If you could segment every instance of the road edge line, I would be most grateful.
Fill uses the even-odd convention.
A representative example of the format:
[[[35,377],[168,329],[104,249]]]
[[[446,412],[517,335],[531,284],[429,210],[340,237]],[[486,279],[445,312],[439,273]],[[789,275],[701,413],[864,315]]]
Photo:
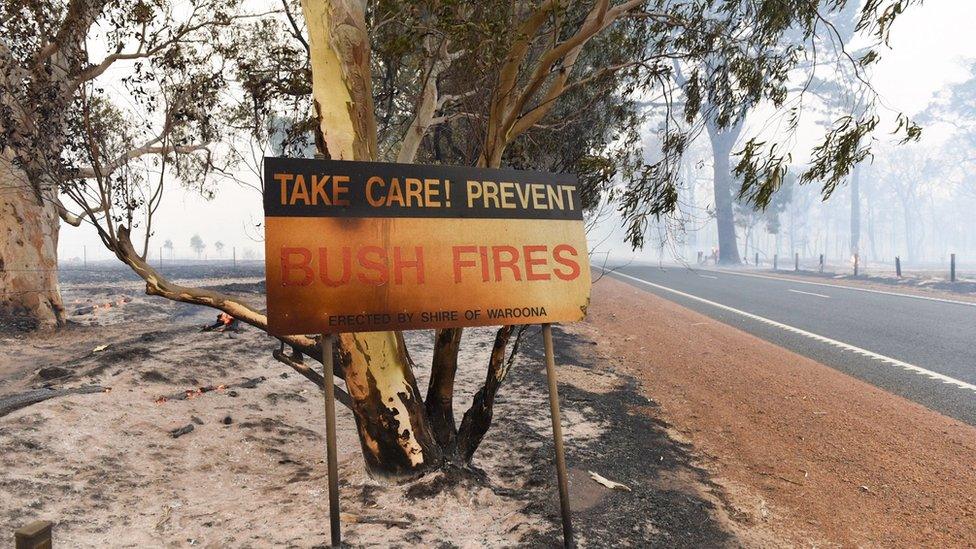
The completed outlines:
[[[811,339],[882,362],[890,364],[925,377],[971,391],[976,392],[976,385],[972,384],[893,358],[865,349],[776,321],[700,297],[654,283],[629,275],[620,272],[603,269],[604,274],[616,275],[690,299],[716,307]]]

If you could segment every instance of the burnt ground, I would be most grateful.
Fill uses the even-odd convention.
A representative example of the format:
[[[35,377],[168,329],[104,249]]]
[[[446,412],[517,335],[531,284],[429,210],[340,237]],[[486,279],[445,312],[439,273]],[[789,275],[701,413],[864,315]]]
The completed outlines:
[[[607,426],[596,438],[582,443],[573,440],[571,427],[567,429],[567,464],[570,469],[574,527],[579,538],[594,546],[697,547],[736,545],[733,533],[727,530],[717,517],[722,497],[721,489],[710,480],[706,471],[696,466],[692,447],[670,438],[668,424],[652,416],[657,404],[638,393],[635,379],[617,374],[616,388],[606,392],[592,392],[574,384],[560,383],[561,410],[584,414],[589,420]],[[506,417],[495,427],[508,431],[522,431],[521,436],[539,440],[539,448],[525,458],[538,465],[529,472],[529,483],[550,486],[556,474],[553,462],[554,449],[551,438],[520,423],[518,418]],[[584,351],[597,342],[556,327],[553,334],[557,365],[573,365],[592,371],[598,368]],[[526,540],[532,545],[560,546],[561,526],[557,492],[550,499],[529,501],[527,509],[542,516],[553,527]],[[512,383],[546,395],[547,388],[544,368],[529,367],[514,371]],[[532,366],[544,365],[540,332],[532,329],[522,351]],[[631,491],[609,491],[589,479],[589,470],[630,487]],[[540,415],[549,416],[544,409]]]
[[[57,334],[0,334],[0,404],[35,390],[70,391],[93,386],[103,390],[60,395],[7,412],[0,418],[0,533],[40,518],[54,520],[57,539],[67,546],[315,546],[328,537],[321,398],[312,385],[269,357],[275,342],[255,329],[224,333],[200,332],[216,315],[212,310],[145,297],[139,283],[119,273],[96,270],[65,275],[64,294],[71,316],[71,327]],[[554,331],[575,529],[582,546],[716,547],[777,545],[760,520],[730,503],[722,488],[697,464],[695,451],[660,418],[656,404],[640,394],[637,384],[603,353],[602,336],[582,324]],[[561,546],[558,496],[539,329],[527,330],[520,354],[497,400],[494,424],[475,457],[476,474],[437,473],[406,486],[379,485],[364,475],[351,413],[339,408],[340,483],[345,540],[350,546]],[[171,277],[236,293],[254,304],[264,300],[259,269],[172,268]],[[482,380],[494,330],[473,328],[464,334],[455,408],[459,417]],[[432,337],[428,331],[406,334],[422,388],[426,386]],[[159,402],[159,397],[222,384],[228,387],[187,398]],[[589,470],[629,487],[632,491],[611,491],[590,479]]]

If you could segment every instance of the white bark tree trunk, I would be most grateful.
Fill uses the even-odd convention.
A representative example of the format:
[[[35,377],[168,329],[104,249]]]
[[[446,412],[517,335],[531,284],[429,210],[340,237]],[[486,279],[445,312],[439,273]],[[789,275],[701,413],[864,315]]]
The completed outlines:
[[[367,471],[375,478],[398,482],[410,480],[441,464],[442,452],[435,442],[426,417],[424,405],[401,338],[395,332],[341,333],[339,351],[357,425]],[[369,64],[370,50],[365,25],[363,3],[353,0],[305,0],[302,5],[308,26],[313,83],[313,97],[319,124],[316,141],[321,153],[333,159],[358,160],[376,160],[376,135]]]
[[[57,259],[57,247],[60,219],[51,197],[38,194],[24,172],[17,168],[5,157],[0,160],[0,328],[27,330],[58,327],[64,324],[64,309],[58,286]]]
[[[733,183],[730,162],[731,151],[737,139],[742,126],[741,122],[733,127],[720,130],[715,124],[710,122],[707,126],[713,153],[713,188],[719,244],[719,263],[729,265],[741,264],[738,250],[733,208],[732,187]]]

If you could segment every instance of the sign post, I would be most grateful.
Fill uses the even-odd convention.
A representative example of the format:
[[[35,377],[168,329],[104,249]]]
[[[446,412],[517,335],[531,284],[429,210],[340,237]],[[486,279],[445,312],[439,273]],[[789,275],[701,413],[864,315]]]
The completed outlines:
[[[563,527],[564,546],[568,548],[574,547],[568,485],[568,475],[566,467],[560,416],[557,384],[551,328],[549,323],[542,325],[544,343],[546,367],[551,418],[553,430],[558,485],[560,497],[560,504]]]
[[[333,548],[341,543],[340,534],[334,408],[333,347],[336,333],[505,325],[542,324],[565,546],[573,546],[567,473],[561,429],[551,329],[551,323],[581,321],[589,303],[590,273],[582,209],[575,176],[503,169],[278,158],[265,158],[264,191],[268,327],[272,335],[322,333],[331,533]]]
[[[341,542],[337,464],[336,431],[333,363],[334,351],[333,353],[334,336],[330,334],[322,334],[321,340],[325,401],[327,444],[327,456],[328,484],[330,507],[330,523],[331,545],[336,548],[341,547]]]

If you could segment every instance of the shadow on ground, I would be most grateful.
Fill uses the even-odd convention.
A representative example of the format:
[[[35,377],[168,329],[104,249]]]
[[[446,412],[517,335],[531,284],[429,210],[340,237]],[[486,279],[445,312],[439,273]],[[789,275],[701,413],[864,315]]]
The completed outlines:
[[[633,379],[621,377],[618,388],[608,393],[591,392],[573,385],[560,382],[559,391],[563,414],[583,412],[589,421],[596,421],[606,427],[596,439],[573,443],[573,426],[563,422],[567,440],[567,464],[570,469],[574,527],[578,538],[590,546],[693,547],[737,545],[732,534],[723,528],[716,512],[722,496],[705,471],[695,466],[691,448],[669,437],[666,423],[654,419],[646,412],[657,405],[640,394]],[[560,546],[562,541],[552,437],[533,430],[515,416],[496,419],[495,433],[518,431],[518,438],[536,438],[541,444],[523,459],[533,465],[528,472],[512,471],[528,476],[528,484],[548,488],[549,498],[537,498],[527,506],[526,512],[538,514],[551,524],[553,528],[524,541],[531,546]],[[528,367],[512,371],[510,385],[523,385],[544,396],[547,390],[540,334],[533,329],[522,349]],[[582,349],[595,344],[554,327],[556,365],[575,365],[590,369],[597,367]],[[609,490],[589,478],[588,470],[627,485],[632,491]],[[536,412],[548,421],[548,409],[541,409]]]

